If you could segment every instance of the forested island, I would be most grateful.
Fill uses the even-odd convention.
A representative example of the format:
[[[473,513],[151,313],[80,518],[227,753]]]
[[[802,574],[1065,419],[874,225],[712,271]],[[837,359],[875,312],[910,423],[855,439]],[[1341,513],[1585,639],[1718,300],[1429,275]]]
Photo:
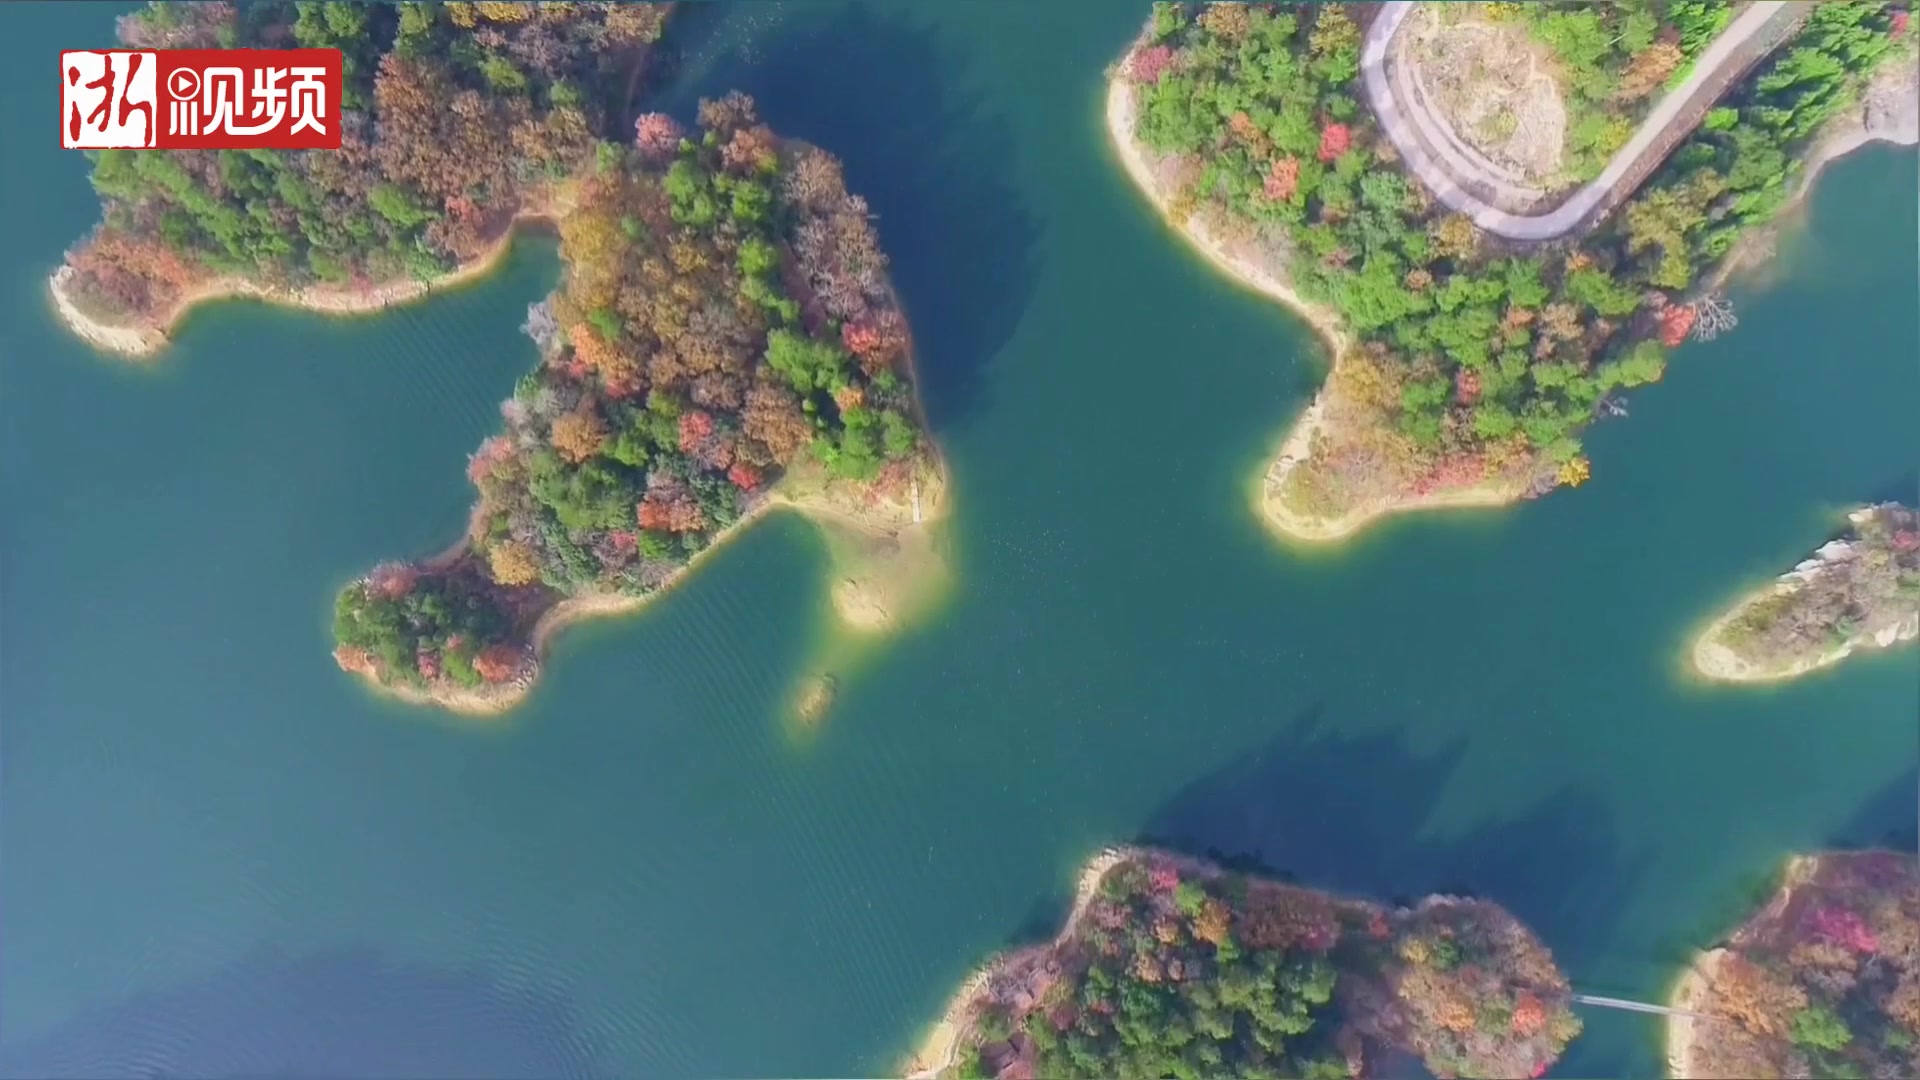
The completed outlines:
[[[1732,681],[1760,681],[1790,678],[1835,663],[1862,648],[1885,647],[1920,636],[1920,514],[1902,505],[1888,503],[1862,508],[1849,514],[1852,531],[1819,547],[1812,556],[1714,621],[1695,643],[1692,654],[1695,669],[1709,678]]]
[[[1912,854],[1881,851],[1800,856],[1790,861],[1782,887],[1724,946],[1701,954],[1680,982],[1673,1005],[1701,1016],[1669,1019],[1669,1065],[1675,1078],[1838,1077],[1908,1077],[1920,1075],[1920,863]]]
[[[1714,105],[1643,156],[1659,169],[1606,195],[1598,218],[1551,240],[1525,243],[1490,234],[1413,177],[1363,93],[1363,35],[1382,5],[1158,4],[1143,34],[1110,74],[1109,129],[1132,178],[1204,253],[1242,281],[1301,310],[1328,341],[1336,360],[1327,382],[1263,473],[1257,498],[1268,523],[1293,538],[1332,541],[1391,511],[1506,502],[1585,482],[1592,471],[1580,435],[1596,419],[1625,413],[1623,393],[1661,378],[1669,348],[1731,327],[1732,311],[1714,290],[1742,239],[1792,201],[1832,119],[1854,125],[1867,79],[1891,57],[1913,64],[1906,10],[1884,1],[1795,7],[1791,40],[1751,64]],[[1648,103],[1676,81],[1737,11],[1726,0],[1632,1],[1615,5],[1471,3],[1417,16],[1481,35],[1444,50],[1458,71],[1421,70],[1436,51],[1417,26],[1400,30],[1390,62],[1426,74],[1429,91],[1513,179],[1502,187],[1540,185],[1538,209],[1621,147]],[[1456,54],[1470,45],[1491,49],[1477,66]]]
[[[564,281],[526,320],[541,359],[501,408],[505,429],[473,453],[467,473],[480,492],[466,536],[436,558],[380,565],[340,592],[334,625],[339,665],[405,697],[472,712],[504,709],[527,691],[549,635],[575,617],[626,610],[670,584],[694,558],[761,510],[793,506],[824,524],[840,571],[834,606],[858,630],[891,626],[942,572],[922,524],[941,510],[945,475],[924,430],[912,381],[910,337],[865,200],[847,191],[839,162],[823,150],[775,136],[742,94],[701,103],[696,127],[651,112],[626,125],[626,102],[662,29],[666,6],[607,3],[299,3],[155,5],[120,22],[125,44],[220,47],[286,44],[342,47],[347,81],[343,149],[299,152],[101,152],[94,161],[105,221],[55,276],[55,297],[74,328],[101,345],[149,353],[188,305],[210,297],[248,293],[321,310],[372,310],[489,266],[517,220],[543,219],[559,231]]]
[[[1413,1054],[1437,1077],[1539,1077],[1582,1027],[1569,1008],[1571,988],[1545,948],[1505,910],[1482,901],[1435,896],[1412,908],[1395,908],[1264,880],[1166,851],[1130,848],[1108,851],[1086,865],[1066,926],[1054,941],[1001,955],[968,980],[907,1070],[917,1076],[968,1077],[1343,1077],[1365,1075],[1374,1056]]]

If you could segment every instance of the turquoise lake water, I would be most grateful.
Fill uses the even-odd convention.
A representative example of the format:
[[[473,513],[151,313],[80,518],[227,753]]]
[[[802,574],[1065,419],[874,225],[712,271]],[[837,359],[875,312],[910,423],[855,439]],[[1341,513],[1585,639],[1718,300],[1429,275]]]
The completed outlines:
[[[1782,688],[1704,688],[1685,677],[1680,654],[1701,621],[1829,536],[1850,503],[1912,492],[1920,451],[1916,158],[1912,150],[1867,149],[1828,172],[1764,282],[1735,288],[1740,328],[1675,355],[1668,378],[1590,434],[1593,483],[1506,511],[1394,519],[1340,549],[1302,553],[1274,543],[1248,508],[1247,482],[1324,375],[1325,355],[1295,318],[1216,276],[1155,218],[1110,157],[1100,115],[1104,69],[1134,33],[1145,5],[761,3],[694,11],[668,107],[739,86],[779,130],[833,149],[873,206],[919,341],[928,412],[954,473],[950,599],[899,637],[856,646],[831,628],[825,544],[802,519],[766,520],[642,616],[568,632],[528,704],[503,722],[475,725],[377,699],[332,665],[328,627],[335,590],[375,560],[436,551],[459,532],[471,497],[462,466],[535,351],[515,328],[558,273],[551,245],[530,240],[486,283],[372,320],[334,321],[237,302],[194,313],[162,361],[138,368],[94,355],[55,323],[42,282],[98,215],[80,155],[56,149],[54,51],[107,42],[116,4],[32,4],[0,10],[0,238],[0,1071],[8,1075],[845,1075],[886,1071],[988,952],[1055,927],[1078,863],[1104,844],[1142,838],[1255,859],[1308,884],[1394,897],[1464,889],[1507,905],[1542,934],[1582,991],[1657,999],[1689,950],[1722,932],[1787,852],[1833,843],[1912,843],[1920,727],[1920,651],[1875,654]],[[1660,1028],[1646,1017],[1596,1013],[1558,1075],[1655,1075]],[[843,671],[842,694],[816,736],[796,741],[782,718],[794,684],[824,658]]]

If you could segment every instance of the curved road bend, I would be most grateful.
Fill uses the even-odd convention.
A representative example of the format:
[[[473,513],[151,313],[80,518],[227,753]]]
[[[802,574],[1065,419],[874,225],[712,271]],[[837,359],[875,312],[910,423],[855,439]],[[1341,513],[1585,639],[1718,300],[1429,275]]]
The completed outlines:
[[[1755,0],[1698,56],[1687,79],[1666,93],[1596,179],[1579,189],[1557,208],[1537,215],[1516,214],[1493,207],[1466,190],[1423,144],[1415,128],[1433,124],[1433,118],[1421,116],[1412,124],[1396,99],[1386,71],[1388,45],[1414,7],[1413,0],[1391,0],[1385,3],[1368,30],[1361,61],[1367,101],[1395,146],[1419,179],[1446,205],[1469,216],[1484,230],[1513,240],[1540,241],[1560,236],[1580,225],[1648,154],[1670,152],[1669,130],[1684,119],[1696,93],[1730,66],[1743,67],[1753,59],[1743,49],[1753,38],[1802,17],[1805,0]],[[1475,180],[1497,189],[1503,186],[1496,177],[1474,176]]]

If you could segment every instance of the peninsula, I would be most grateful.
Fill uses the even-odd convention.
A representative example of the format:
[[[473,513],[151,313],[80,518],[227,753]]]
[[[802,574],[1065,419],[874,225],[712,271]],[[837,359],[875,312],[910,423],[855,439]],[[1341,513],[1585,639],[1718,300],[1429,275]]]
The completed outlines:
[[[1715,620],[1693,645],[1692,656],[1695,669],[1708,678],[1731,681],[1767,681],[1791,678],[1836,663],[1861,648],[1886,647],[1920,636],[1920,514],[1896,503],[1865,507],[1850,513],[1851,533],[1822,545],[1807,559]]]
[[[1672,1007],[1692,1014],[1668,1018],[1669,1074],[1678,1079],[1920,1075],[1920,863],[1912,854],[1880,851],[1799,856],[1788,862],[1784,882],[1772,899],[1721,946],[1700,954],[1677,985]]]
[[[1165,1076],[1332,1077],[1367,1075],[1371,1055],[1417,1055],[1434,1076],[1539,1076],[1582,1028],[1569,1007],[1571,988],[1545,948],[1508,913],[1484,901],[1432,896],[1410,910],[1350,899],[1227,871],[1214,864],[1160,850],[1126,848],[1107,851],[1085,866],[1066,925],[1054,941],[1000,955],[968,979],[907,1070],[912,1076],[1024,1078]]]
[[[344,146],[339,152],[102,152],[95,162],[105,221],[53,277],[55,304],[77,332],[104,348],[150,355],[188,307],[216,296],[249,295],[333,313],[375,310],[484,271],[505,250],[514,222],[540,219],[559,231],[564,281],[526,320],[541,359],[501,408],[505,429],[474,452],[467,473],[480,492],[466,535],[438,557],[378,566],[339,594],[334,625],[339,665],[404,698],[468,712],[499,712],[526,694],[551,634],[578,618],[629,611],[679,578],[697,557],[764,511],[789,507],[821,523],[839,569],[833,606],[854,630],[882,631],[923,603],[944,572],[926,527],[944,509],[944,471],[927,437],[913,384],[911,340],[865,200],[847,191],[838,161],[822,150],[775,136],[743,94],[702,102],[695,130],[659,113],[617,120],[666,18],[665,5],[460,3],[383,6],[320,2],[236,11],[231,4],[153,5],[120,24],[127,45],[225,48],[282,41],[343,48],[347,75]]]
[[[1224,270],[1305,315],[1335,354],[1327,382],[1261,473],[1256,499],[1267,522],[1287,538],[1331,542],[1393,511],[1498,505],[1584,482],[1592,473],[1579,436],[1594,419],[1625,414],[1623,393],[1662,377],[1668,348],[1733,326],[1732,310],[1713,290],[1738,239],[1766,223],[1799,192],[1806,168],[1863,140],[1830,137],[1838,126],[1860,131],[1859,101],[1876,70],[1909,71],[1916,56],[1903,12],[1883,3],[1735,5],[1719,0],[1657,5],[1640,0],[1614,5],[1326,4],[1307,10],[1246,3],[1157,4],[1145,31],[1110,73],[1106,111],[1111,137],[1130,176],[1172,223]],[[1902,123],[1866,135],[1913,142]]]

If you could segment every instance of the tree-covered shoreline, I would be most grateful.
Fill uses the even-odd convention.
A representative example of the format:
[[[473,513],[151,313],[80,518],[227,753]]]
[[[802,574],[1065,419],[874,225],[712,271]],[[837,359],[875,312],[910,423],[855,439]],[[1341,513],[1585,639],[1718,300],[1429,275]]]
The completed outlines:
[[[119,21],[121,43],[138,47],[338,47],[345,72],[342,148],[336,151],[101,151],[94,154],[93,183],[103,202],[102,224],[68,254],[65,293],[80,311],[107,324],[155,325],[171,316],[180,300],[222,278],[291,292],[312,287],[346,295],[442,277],[497,245],[516,216],[545,208],[554,189],[620,120],[630,76],[659,41],[671,5],[570,2],[541,4],[404,2],[372,4],[303,0],[240,4],[222,1],[189,5],[155,3]]]
[[[1090,863],[1074,914],[1056,942],[1003,955],[973,981],[949,1018],[957,1027],[951,1073],[964,1077],[1345,1076],[1362,1074],[1372,1055],[1388,1050],[1416,1054],[1439,1076],[1539,1076],[1581,1028],[1568,1007],[1571,990],[1546,949],[1507,913],[1487,902],[1435,897],[1412,908],[1393,908],[1231,872],[1208,862],[1158,850],[1125,849]]]
[[[1861,851],[1799,856],[1790,861],[1784,884],[1721,946],[1698,959],[1677,993],[1679,1007],[1715,1018],[1708,1022],[1675,1018],[1670,1050],[1677,1075],[1692,1077],[1813,1076],[1911,1076],[1920,1071],[1920,866],[1911,852]]]
[[[1322,424],[1273,494],[1298,516],[1323,520],[1476,489],[1528,496],[1586,481],[1592,470],[1579,437],[1593,420],[1622,412],[1623,393],[1662,377],[1668,348],[1726,327],[1726,308],[1711,291],[1716,269],[1745,231],[1766,223],[1795,191],[1799,163],[1823,123],[1851,104],[1872,66],[1905,41],[1905,12],[1886,3],[1815,6],[1800,34],[1753,69],[1648,182],[1586,237],[1524,246],[1486,236],[1401,172],[1395,150],[1363,106],[1357,85],[1363,9],[1330,3],[1312,11],[1260,4],[1163,5],[1114,75],[1131,87],[1137,120],[1130,136],[1165,164],[1176,227],[1198,217],[1220,244],[1259,251],[1308,303],[1333,310],[1358,343],[1343,352],[1322,395]]]

